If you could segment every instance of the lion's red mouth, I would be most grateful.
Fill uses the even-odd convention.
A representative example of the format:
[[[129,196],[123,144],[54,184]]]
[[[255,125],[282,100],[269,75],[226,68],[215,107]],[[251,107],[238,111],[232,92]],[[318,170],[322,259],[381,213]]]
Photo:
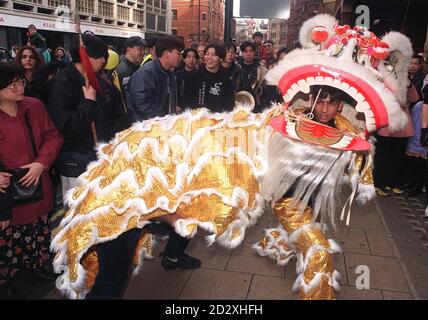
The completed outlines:
[[[363,79],[355,76],[345,71],[336,69],[332,67],[324,65],[308,65],[295,68],[285,73],[280,80],[278,85],[286,103],[290,102],[295,95],[300,91],[308,94],[310,90],[310,86],[317,85],[326,85],[335,87],[349,94],[357,103],[355,107],[356,111],[364,113],[365,117],[367,132],[373,132],[380,128],[388,125],[388,117],[385,104],[377,91]]]

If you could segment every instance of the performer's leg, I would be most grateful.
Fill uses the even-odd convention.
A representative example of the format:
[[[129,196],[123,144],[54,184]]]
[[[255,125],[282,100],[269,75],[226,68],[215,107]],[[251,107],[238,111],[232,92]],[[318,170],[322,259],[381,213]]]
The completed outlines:
[[[90,292],[87,294],[86,299],[120,299],[123,293],[124,288],[129,275],[132,259],[142,230],[135,228],[124,233],[116,239],[97,245],[97,250],[99,269],[95,282]]]
[[[340,289],[337,280],[340,274],[334,269],[333,254],[341,250],[338,246],[332,239],[327,239],[323,232],[319,223],[313,222],[312,208],[307,207],[302,214],[292,204],[293,198],[287,198],[278,203],[274,207],[274,211],[284,229],[288,234],[288,246],[293,248],[297,253],[297,263],[296,265],[298,277],[294,285],[294,289],[299,291],[301,299],[335,299],[335,290]]]
[[[165,248],[165,255],[172,258],[176,258],[182,254],[183,254],[188,245],[191,239],[187,239],[177,234],[173,228],[171,228],[168,241]]]
[[[388,185],[392,188],[396,188],[400,189],[403,184],[403,171],[404,167],[405,151],[407,143],[407,138],[389,138],[391,142],[390,143],[390,148],[389,169],[388,176],[390,177],[390,181]]]
[[[428,159],[426,160],[425,161],[425,191],[425,195],[427,203],[427,205],[425,211],[425,216],[428,216]]]
[[[263,256],[267,256],[277,261],[277,265],[285,267],[291,259],[295,257],[296,252],[293,247],[289,245],[289,241],[288,234],[280,224],[275,228],[265,229],[265,235],[260,241],[253,245],[253,247],[259,255]]]
[[[420,194],[422,191],[422,189],[425,185],[425,175],[420,173],[426,172],[425,171],[425,164],[426,160],[424,158],[421,157],[417,158],[417,165],[415,166],[417,169],[417,178],[416,182],[417,186],[417,190]]]
[[[162,265],[166,270],[170,270],[174,269],[178,267],[184,269],[188,269],[199,268],[201,265],[201,260],[197,259],[186,254],[185,251],[190,241],[190,240],[183,237],[176,233],[173,227],[166,223],[161,224],[169,230],[169,237],[164,253],[162,261]]]
[[[388,156],[389,148],[388,137],[376,136],[377,141],[375,145],[376,147],[376,152],[374,158],[374,183],[376,188],[384,189],[387,185],[388,181],[387,180],[388,168],[388,164],[390,160]]]

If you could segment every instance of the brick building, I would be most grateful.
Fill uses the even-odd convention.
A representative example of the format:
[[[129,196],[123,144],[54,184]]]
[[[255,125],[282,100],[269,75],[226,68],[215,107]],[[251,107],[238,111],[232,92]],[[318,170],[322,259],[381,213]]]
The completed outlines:
[[[193,42],[211,42],[222,41],[224,37],[224,0],[172,0],[172,34],[173,34],[183,39],[187,44]]]
[[[268,29],[268,39],[273,40],[275,45],[275,49],[280,47],[285,46],[286,42],[287,32],[287,20],[285,19],[271,19],[269,20]]]
[[[286,46],[292,49],[298,46],[298,41],[299,31],[304,21],[317,14],[321,13],[322,5],[323,0],[292,0],[290,4],[290,15],[288,21],[288,33],[287,37]]]

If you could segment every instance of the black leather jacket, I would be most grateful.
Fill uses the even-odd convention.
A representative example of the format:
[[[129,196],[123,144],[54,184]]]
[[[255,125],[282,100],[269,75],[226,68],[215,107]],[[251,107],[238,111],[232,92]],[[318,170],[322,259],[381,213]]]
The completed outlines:
[[[148,119],[156,117],[160,117],[176,112],[177,102],[177,86],[175,77],[171,71],[163,69],[158,59],[155,59],[147,63],[133,74],[130,79],[127,99],[129,111],[134,122]]]

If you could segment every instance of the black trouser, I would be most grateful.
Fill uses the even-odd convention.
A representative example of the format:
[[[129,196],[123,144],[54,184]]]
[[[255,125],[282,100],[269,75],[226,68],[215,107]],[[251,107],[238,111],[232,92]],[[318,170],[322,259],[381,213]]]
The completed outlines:
[[[407,155],[406,158],[407,177],[409,186],[412,190],[421,191],[423,186],[425,185],[426,177],[424,173],[426,169],[426,159],[419,157],[411,156]]]
[[[87,294],[86,299],[121,299],[129,274],[132,260],[140,235],[143,230],[136,228],[125,232],[116,239],[97,245],[97,249],[99,269],[95,282],[90,292]],[[188,245],[189,239],[183,238],[175,232],[173,227],[166,223],[153,223],[146,226],[145,229],[152,233],[163,235],[169,235],[169,239],[165,249],[165,255],[175,258],[182,254]]]
[[[140,235],[142,231],[141,229],[132,229],[122,234],[116,239],[103,243],[97,245],[97,250],[99,269],[95,282],[90,292],[87,294],[86,299],[120,299],[122,295],[127,280],[132,259]]]
[[[176,233],[173,227],[169,224],[165,222],[158,223],[153,223],[146,226],[145,229],[151,233],[161,235],[170,235],[164,251],[164,255],[174,259],[183,254],[188,245],[190,240],[183,237]]]
[[[425,162],[425,186],[426,190],[425,192],[426,200],[428,203],[428,159]],[[427,158],[428,158],[428,154],[427,153]]]
[[[382,137],[377,135],[376,137],[377,141],[375,145],[374,168],[374,181],[375,187],[382,188],[388,186],[392,188],[399,187],[403,184],[402,180],[406,145],[407,145],[407,138]]]

